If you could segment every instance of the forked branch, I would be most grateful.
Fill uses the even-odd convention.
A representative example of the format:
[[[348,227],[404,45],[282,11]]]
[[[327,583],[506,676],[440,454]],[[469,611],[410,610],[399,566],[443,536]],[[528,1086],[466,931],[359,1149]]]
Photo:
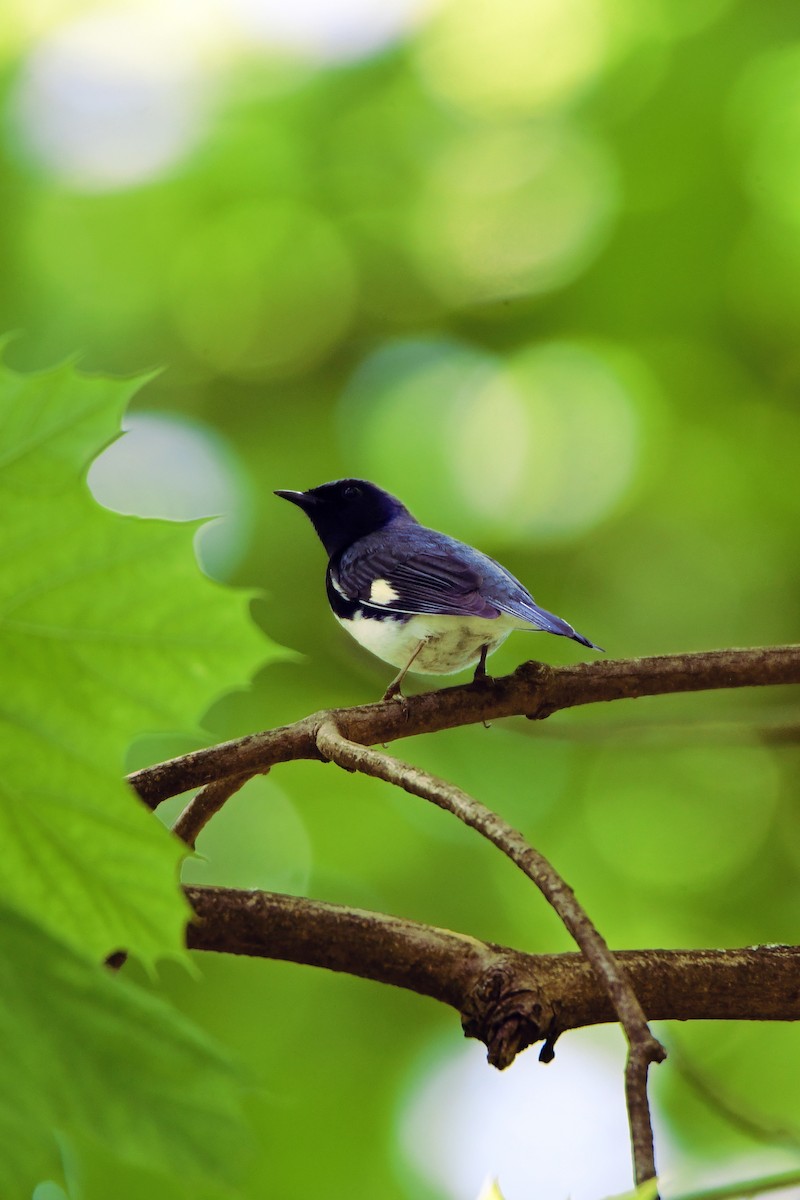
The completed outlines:
[[[317,732],[323,722],[331,719],[346,738],[363,745],[385,744],[404,737],[513,716],[542,720],[561,710],[587,704],[673,693],[800,683],[800,645],[722,650],[633,659],[601,661],[554,668],[538,662],[525,662],[510,675],[424,693],[407,699],[404,704],[378,703],[317,713],[288,725],[206,748],[130,774],[129,782],[152,809],[167,798],[230,775],[261,773],[277,763],[300,759],[318,759]]]
[[[643,1008],[624,970],[558,873],[515,829],[460,789],[368,747],[411,735],[516,715],[539,721],[560,710],[584,704],[658,694],[800,682],[800,645],[742,650],[726,650],[552,668],[536,662],[525,663],[511,675],[419,695],[398,704],[390,702],[316,713],[294,724],[206,749],[136,772],[128,781],[152,808],[168,797],[196,787],[204,787],[180,816],[176,829],[191,846],[206,822],[247,779],[279,763],[299,759],[321,759],[380,778],[442,807],[482,834],[514,862],[541,890],[578,944],[627,1036],[629,1051],[626,1073],[626,1094],[637,1183],[655,1176],[652,1130],[647,1093],[649,1063],[662,1060],[665,1052],[648,1028]],[[486,1039],[495,1063],[509,1061],[520,1046],[534,1040],[505,1022],[501,1036]],[[556,1017],[544,1031],[543,1057],[552,1056],[552,1046],[563,1025]]]
[[[647,1093],[647,1074],[650,1063],[664,1060],[665,1050],[650,1031],[640,1004],[624,972],[566,882],[544,856],[529,844],[523,836],[494,812],[459,788],[413,766],[399,761],[382,752],[356,744],[343,736],[331,720],[322,724],[317,735],[318,748],[325,758],[350,771],[357,771],[385,781],[435,804],[481,834],[513,862],[539,889],[551,905],[603,983],[628,1041],[629,1051],[626,1073],[626,1095],[637,1184],[655,1176],[653,1137]]]

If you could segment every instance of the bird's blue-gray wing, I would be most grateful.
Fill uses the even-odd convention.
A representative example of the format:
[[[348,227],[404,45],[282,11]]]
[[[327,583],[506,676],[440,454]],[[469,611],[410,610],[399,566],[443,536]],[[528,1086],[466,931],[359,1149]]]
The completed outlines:
[[[363,539],[330,565],[334,583],[344,595],[380,612],[419,613],[496,618],[503,614],[514,617],[532,628],[573,639],[591,648],[600,649],[560,617],[540,607],[520,582],[499,563],[471,547],[436,531],[415,524],[411,527],[382,531]]]
[[[382,612],[419,613],[497,618],[502,611],[482,593],[484,579],[478,565],[470,558],[469,547],[415,525],[409,537],[402,531],[385,534],[379,533],[363,539],[330,564],[333,583],[347,597]]]

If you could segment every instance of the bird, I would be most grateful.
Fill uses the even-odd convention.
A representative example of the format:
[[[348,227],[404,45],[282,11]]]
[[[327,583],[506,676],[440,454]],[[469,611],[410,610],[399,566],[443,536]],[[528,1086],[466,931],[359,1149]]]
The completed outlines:
[[[382,699],[402,698],[402,685],[408,671],[421,674],[450,674],[475,665],[474,680],[486,679],[486,660],[514,630],[542,631],[571,639],[593,650],[603,650],[561,618],[539,606],[521,582],[498,562],[467,544],[421,524],[398,498],[365,479],[345,478],[300,491],[277,490],[273,493],[299,507],[309,517],[328,555],[325,590],[335,618],[363,647],[399,670]]]

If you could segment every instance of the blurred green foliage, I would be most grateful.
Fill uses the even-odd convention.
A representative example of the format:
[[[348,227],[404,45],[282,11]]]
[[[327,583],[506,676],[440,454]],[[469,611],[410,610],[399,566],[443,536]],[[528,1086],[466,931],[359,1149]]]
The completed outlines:
[[[617,0],[451,0],[372,53],[320,54],[254,35],[202,4],[192,20],[177,7],[53,5],[49,20],[16,3],[3,40],[5,121],[0,166],[0,327],[25,331],[6,353],[13,366],[40,368],[80,349],[84,367],[118,374],[167,365],[132,406],[200,420],[234,457],[256,505],[234,582],[265,589],[254,612],[268,634],[306,657],[265,667],[251,687],[216,704],[206,723],[214,739],[289,721],[316,708],[377,698],[391,673],[348,641],[329,616],[322,586],[323,554],[310,529],[270,493],[358,473],[397,491],[419,517],[500,557],[541,600],[617,656],[791,641],[797,637],[800,412],[800,221],[798,215],[800,12],[788,2]],[[613,946],[729,945],[798,939],[796,748],[761,744],[753,729],[793,713],[791,696],[778,690],[646,700],[637,706],[561,714],[539,729],[520,722],[405,742],[398,752],[467,787],[518,824],[567,876]],[[397,1144],[398,1113],[429,1047],[459,1048],[455,1020],[414,997],[281,964],[202,959],[199,982],[165,967],[164,984],[181,1008],[239,1053],[261,1085],[250,1106],[260,1145],[248,1195],[443,1199],[412,1173]],[[398,913],[533,950],[568,949],[566,934],[504,861],[419,802],[315,764],[293,764],[236,798],[200,841],[203,879],[271,886]],[[795,1029],[757,1030],[705,1025],[687,1031],[696,1060],[756,1110],[796,1108],[800,1047]],[[670,1063],[653,1073],[659,1105],[687,1164],[749,1153],[746,1138],[697,1103]],[[98,1154],[80,1195],[216,1198],[219,1193],[119,1171]],[[531,656],[575,662],[575,645],[517,636],[491,660],[498,673]],[[146,727],[130,766],[191,747],[197,736]],[[738,745],[720,734],[719,722],[734,723]]]

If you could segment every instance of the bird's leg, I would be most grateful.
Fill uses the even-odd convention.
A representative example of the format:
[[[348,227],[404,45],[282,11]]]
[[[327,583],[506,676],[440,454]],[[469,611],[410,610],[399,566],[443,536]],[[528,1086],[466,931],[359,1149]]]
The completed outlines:
[[[480,682],[486,680],[491,680],[486,671],[486,660],[489,648],[489,644],[484,644],[481,648],[479,661],[476,667],[472,682]],[[483,722],[484,727],[488,729],[491,727],[489,722],[485,720]]]
[[[422,639],[418,644],[411,657],[396,677],[390,684],[383,696],[381,700],[385,701],[396,698],[404,700],[401,690],[401,684],[406,674],[425,644],[425,639]]]
[[[485,644],[481,647],[479,660],[476,666],[473,678],[474,682],[488,678],[486,668],[486,661],[489,648],[489,644]]]

